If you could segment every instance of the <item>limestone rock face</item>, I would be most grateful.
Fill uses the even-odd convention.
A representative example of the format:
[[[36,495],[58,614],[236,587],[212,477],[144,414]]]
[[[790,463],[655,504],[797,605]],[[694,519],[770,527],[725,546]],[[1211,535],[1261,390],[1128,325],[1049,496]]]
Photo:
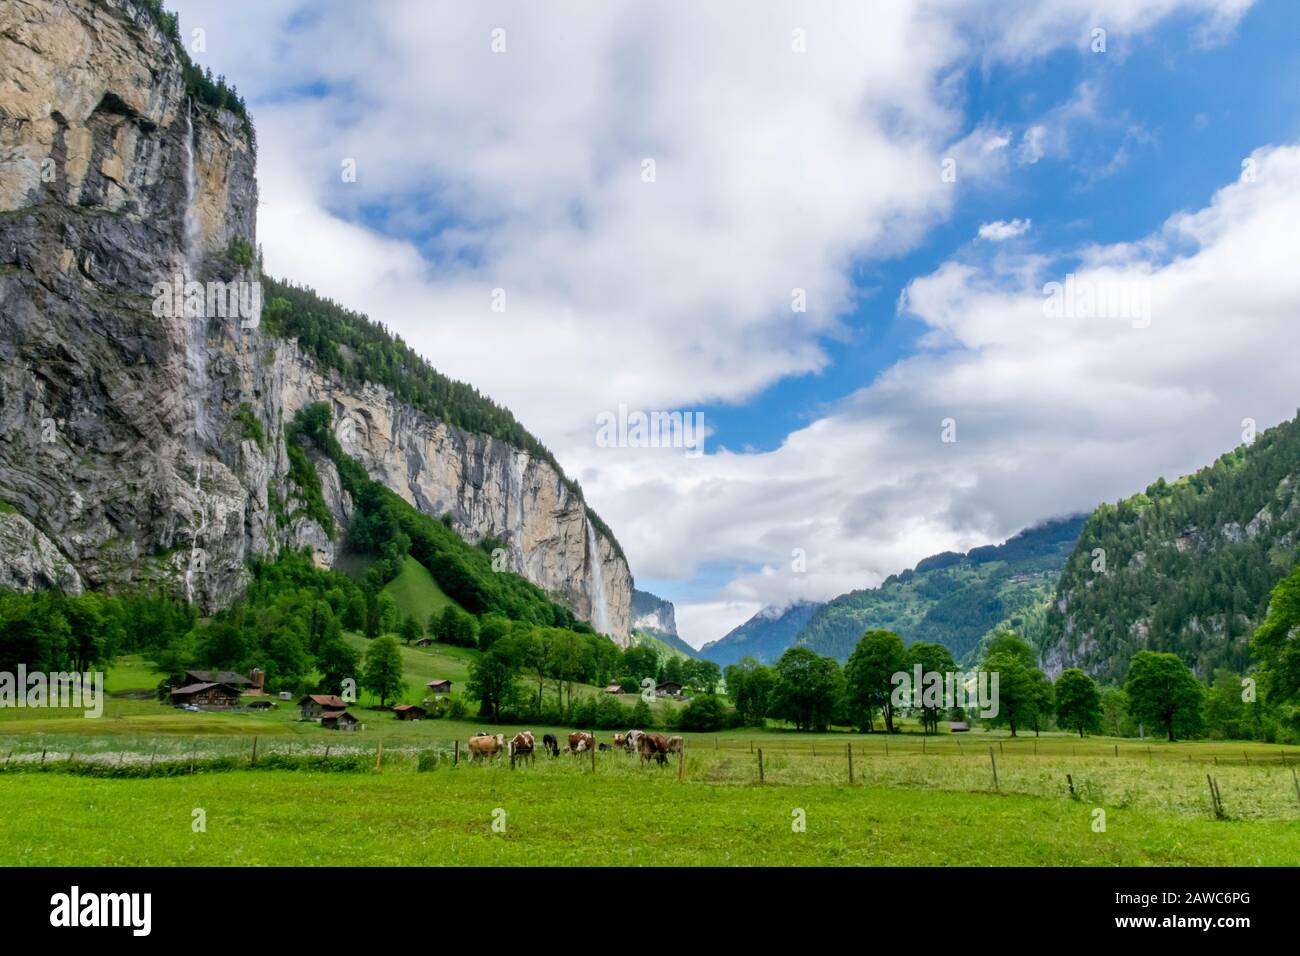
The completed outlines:
[[[194,281],[259,291],[255,225],[258,200],[254,146],[239,116],[189,101],[177,52],[145,10],[131,0],[6,0],[0,7],[0,501],[0,586],[81,588],[171,587],[209,609],[227,605],[243,592],[248,558],[303,545],[328,566],[341,545],[308,519],[295,517],[283,428],[299,407],[326,400],[355,433],[344,445],[378,479],[428,514],[448,514],[466,540],[503,539],[509,565],[623,643],[629,638],[631,575],[610,541],[589,529],[584,506],[550,466],[507,444],[447,426],[400,403],[378,385],[345,385],[316,369],[295,345],[269,337],[259,328],[260,301],[249,295],[240,314],[187,317],[171,291]],[[324,494],[340,528],[346,528],[352,508],[330,463],[318,460]]]

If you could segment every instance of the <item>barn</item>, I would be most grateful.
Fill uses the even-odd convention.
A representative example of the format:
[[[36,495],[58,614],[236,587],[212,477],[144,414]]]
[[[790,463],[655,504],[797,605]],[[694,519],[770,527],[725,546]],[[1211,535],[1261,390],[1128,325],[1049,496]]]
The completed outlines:
[[[185,676],[188,684],[205,683],[220,683],[242,692],[246,688],[255,687],[255,681],[246,676],[234,671],[218,671],[195,670],[186,672]]]
[[[238,690],[225,684],[210,682],[197,682],[170,690],[171,700],[174,706],[190,705],[204,707],[233,707],[238,705],[240,694]]]
[[[400,704],[393,707],[397,720],[417,720],[422,719],[427,716],[427,712],[424,708],[417,705],[407,704]]]
[[[668,681],[661,683],[656,686],[656,697],[667,697],[677,699],[681,698],[683,690],[683,685],[677,682]]]
[[[322,728],[350,732],[360,730],[362,726],[356,717],[346,711],[326,711],[321,714],[320,724]]]
[[[346,702],[336,695],[307,695],[298,701],[301,720],[311,720],[319,718],[327,711],[344,711],[348,706]]]
[[[450,694],[452,690],[452,683],[450,680],[440,679],[428,682],[427,686],[431,693],[436,695],[443,694]]]
[[[617,684],[609,684],[604,689],[605,694],[621,694],[623,691],[621,685]]]

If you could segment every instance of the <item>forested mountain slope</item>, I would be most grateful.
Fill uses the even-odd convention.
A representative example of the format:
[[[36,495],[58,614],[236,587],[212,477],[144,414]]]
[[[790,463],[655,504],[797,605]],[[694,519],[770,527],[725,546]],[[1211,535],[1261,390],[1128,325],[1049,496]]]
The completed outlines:
[[[1031,636],[1083,524],[1083,516],[1050,521],[1016,535],[1004,543],[972,549],[969,553],[946,552],[923,559],[915,568],[889,577],[878,588],[853,591],[824,604],[798,634],[797,644],[844,662],[867,629],[895,630],[908,644],[918,640],[945,645],[960,663],[974,654],[989,631],[1004,623]]]
[[[1220,665],[1243,672],[1248,666],[1250,636],[1265,616],[1272,587],[1296,564],[1300,509],[1300,423],[1293,419],[1259,435],[1251,445],[1238,447],[1208,467],[1171,483],[1161,478],[1140,494],[1098,508],[1085,524],[1076,549],[1061,575],[1043,637],[1044,667],[1053,676],[1068,667],[1081,667],[1102,679],[1122,679],[1131,655],[1139,650],[1174,651],[1207,680]]]

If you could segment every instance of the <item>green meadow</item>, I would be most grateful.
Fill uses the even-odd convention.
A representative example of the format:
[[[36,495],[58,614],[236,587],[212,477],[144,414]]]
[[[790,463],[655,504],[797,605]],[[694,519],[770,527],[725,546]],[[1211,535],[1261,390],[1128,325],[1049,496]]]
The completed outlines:
[[[799,733],[774,727],[685,735],[685,757],[658,768],[618,751],[521,763],[512,769],[508,759],[474,765],[465,759],[465,739],[478,730],[511,734],[520,728],[475,719],[402,722],[364,701],[352,708],[366,724],[363,732],[342,735],[299,720],[294,702],[279,702],[270,712],[189,713],[160,704],[148,691],[159,678],[143,660],[124,657],[109,673],[104,717],[89,720],[76,711],[9,709],[0,711],[0,857],[3,864],[276,864],[903,865],[1294,865],[1300,862],[1300,750],[1258,743],[1143,741],[1052,733],[1039,736],[980,731],[924,737],[908,724],[903,734]],[[463,682],[472,651],[436,646],[401,649],[413,700],[435,676]],[[1213,776],[1222,797],[1222,819],[1211,804],[1206,776]],[[206,832],[191,829],[195,808],[205,814]],[[573,728],[530,726],[534,733],[566,734]]]

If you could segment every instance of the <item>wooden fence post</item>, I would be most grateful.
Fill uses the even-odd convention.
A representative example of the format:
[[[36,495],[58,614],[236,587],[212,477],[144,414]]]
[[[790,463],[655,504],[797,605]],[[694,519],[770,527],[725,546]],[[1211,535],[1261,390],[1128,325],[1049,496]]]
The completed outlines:
[[[46,748],[43,748],[41,758],[40,765],[43,767],[45,760],[47,751]]]
[[[758,760],[758,767],[760,783],[764,783],[764,777],[763,754],[762,748],[758,748],[757,754]]]
[[[1004,743],[1000,739],[999,744],[999,753],[1004,753]]]
[[[151,770],[156,756],[158,747],[155,742],[151,755],[149,765],[149,769]]]
[[[1119,755],[1118,752],[1118,746],[1116,743],[1114,746],[1114,755],[1117,759]]]
[[[1292,768],[1293,782],[1297,797],[1297,801],[1300,802],[1300,778],[1297,778],[1297,772],[1294,767]]]
[[[679,752],[678,782],[682,782],[684,778],[684,743]]]
[[[1075,791],[1072,779],[1072,775],[1067,773],[1067,781],[1071,798],[1075,798]]]
[[[590,751],[591,755],[591,767],[593,774],[596,772],[596,744],[594,735],[592,735]]]
[[[854,783],[852,744],[850,742],[847,747],[848,753],[848,766],[849,782],[851,786]]]
[[[454,750],[453,765],[454,767],[458,766],[459,752],[459,742],[458,737],[454,742]]]
[[[382,739],[378,741],[375,767],[376,771],[381,769],[383,750],[383,742]]]
[[[1223,819],[1223,814],[1220,794],[1216,783],[1211,776],[1207,774],[1207,782],[1210,793],[1213,811],[1216,819]]]
[[[997,775],[995,754],[992,747],[990,747],[989,751],[995,790],[1000,791]]]

